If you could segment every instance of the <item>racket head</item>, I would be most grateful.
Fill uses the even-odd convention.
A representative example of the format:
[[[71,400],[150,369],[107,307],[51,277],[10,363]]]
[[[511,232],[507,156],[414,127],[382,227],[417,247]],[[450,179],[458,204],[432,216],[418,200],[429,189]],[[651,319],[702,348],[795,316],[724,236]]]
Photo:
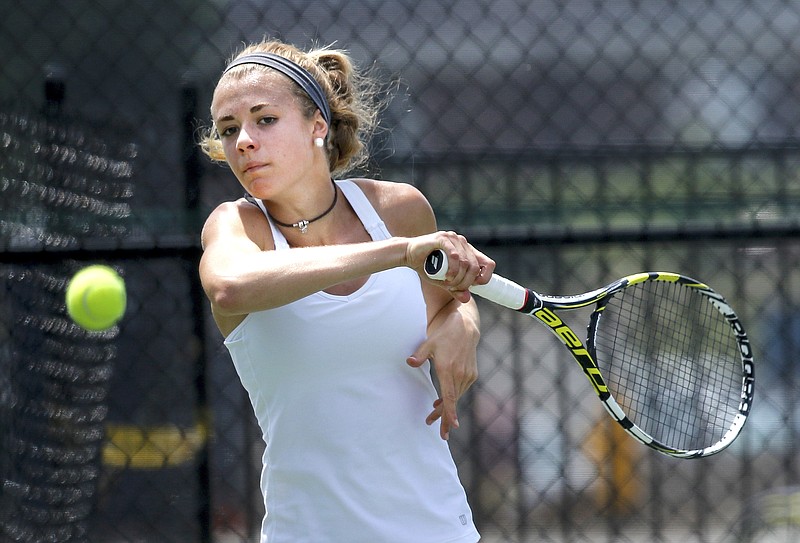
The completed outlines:
[[[596,363],[608,393],[600,396],[610,414],[636,439],[660,452],[674,457],[691,458],[710,456],[723,450],[733,442],[742,430],[752,406],[754,393],[754,364],[750,342],[738,316],[722,296],[702,282],[671,272],[651,272],[628,276],[604,288],[560,303],[579,304],[596,303],[588,328],[587,349]]]

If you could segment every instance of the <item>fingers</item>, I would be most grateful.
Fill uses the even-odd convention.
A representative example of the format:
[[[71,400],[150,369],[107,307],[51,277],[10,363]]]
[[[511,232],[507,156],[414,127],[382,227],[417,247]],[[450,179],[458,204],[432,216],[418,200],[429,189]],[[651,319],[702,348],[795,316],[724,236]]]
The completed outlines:
[[[470,286],[477,284],[484,284],[488,282],[495,268],[495,262],[468,243],[465,237],[451,231],[442,231],[408,239],[405,260],[406,265],[421,272],[426,258],[434,251],[441,250],[447,259],[447,271],[443,280],[435,282],[449,290],[455,298],[462,302],[469,301],[470,297],[468,290]]]
[[[449,440],[450,430],[459,428],[459,422],[457,410],[457,403],[462,396],[477,379],[477,372],[470,370],[471,365],[456,363],[444,365],[440,362],[436,367],[436,373],[439,380],[440,398],[433,403],[434,408],[425,421],[429,425],[441,418],[440,435],[442,439]]]
[[[437,420],[441,420],[440,429],[440,437],[444,440],[449,440],[450,429],[458,429],[458,421],[456,420],[449,419],[445,413],[444,402],[441,398],[433,401],[433,409],[426,419],[426,424],[430,426],[434,424]]]
[[[426,419],[426,424],[431,425],[435,423],[436,421],[441,419],[440,432],[440,437],[444,440],[449,440],[450,430],[459,428],[457,419],[453,421],[448,420],[448,419],[444,412],[444,402],[441,398],[433,401],[433,410]]]
[[[448,289],[451,295],[458,301],[462,303],[467,303],[471,298],[471,294],[469,290],[459,290],[453,287]]]
[[[448,419],[444,412],[445,408],[445,403],[443,399],[439,398],[433,402],[433,411],[427,416],[425,421],[427,425],[431,425],[438,420],[442,418],[442,424],[440,430],[441,439],[448,439],[451,425],[451,419]],[[417,368],[423,365],[430,358],[419,351],[413,355],[408,357],[406,361],[409,366]]]
[[[443,440],[449,440],[450,429],[457,429],[459,425],[456,406],[459,395],[456,391],[455,383],[443,384],[440,380],[441,392],[441,418],[440,435]]]
[[[479,253],[482,258],[479,258],[479,272],[474,284],[484,284],[488,283],[495,269],[495,262],[481,253]]]
[[[427,360],[427,358],[418,356],[416,355],[412,355],[405,360],[409,366],[417,368],[423,365]]]
[[[443,370],[440,377],[440,386],[443,390],[442,395],[445,399],[439,398],[433,402],[433,411],[427,416],[425,421],[427,425],[431,425],[441,418],[440,436],[445,440],[449,439],[449,429],[458,427],[455,405],[458,397],[455,393],[454,381],[451,371]],[[431,353],[426,354],[424,342],[418,351],[406,359],[408,365],[416,368],[421,366],[427,361],[432,359]]]
[[[481,274],[480,264],[476,255],[476,252],[463,236],[454,235],[448,238],[449,243],[449,247],[443,249],[448,259],[448,269],[445,281],[451,291],[465,291],[474,283],[476,278]]]
[[[455,298],[463,302],[469,301],[470,297],[468,291],[469,287],[476,284],[484,284],[489,281],[495,267],[494,261],[470,245],[464,237],[452,232],[442,233],[445,238],[447,246],[442,248],[448,259],[448,267],[444,282],[445,285]]]
[[[430,426],[431,425],[442,417],[443,407],[443,401],[440,397],[433,402],[433,410],[426,419],[426,424]]]
[[[426,419],[426,424],[431,425],[438,420],[441,420],[440,435],[442,439],[448,440],[450,431],[459,427],[457,411],[457,402],[461,396],[471,385],[476,380],[477,376],[468,375],[457,366],[437,367],[437,375],[439,379],[439,386],[442,396],[433,402],[433,409]],[[416,353],[405,360],[410,367],[420,367],[428,360],[432,358]]]

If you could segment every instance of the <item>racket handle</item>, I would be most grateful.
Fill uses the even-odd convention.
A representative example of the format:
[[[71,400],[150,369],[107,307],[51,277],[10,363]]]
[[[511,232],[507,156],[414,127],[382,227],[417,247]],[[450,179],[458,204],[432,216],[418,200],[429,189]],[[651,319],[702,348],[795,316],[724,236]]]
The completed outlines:
[[[529,290],[510,280],[494,273],[486,285],[474,285],[469,288],[470,292],[498,304],[518,311],[527,305],[529,297]],[[443,250],[435,250],[427,258],[424,265],[425,272],[428,277],[435,280],[444,280],[448,269],[448,260]]]

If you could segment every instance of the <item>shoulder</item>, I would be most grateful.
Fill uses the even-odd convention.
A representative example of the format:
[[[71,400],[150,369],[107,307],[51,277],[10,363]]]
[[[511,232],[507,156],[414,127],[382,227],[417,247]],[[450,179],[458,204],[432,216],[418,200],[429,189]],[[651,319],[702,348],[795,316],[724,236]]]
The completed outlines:
[[[211,244],[220,240],[227,242],[233,237],[245,237],[259,246],[262,250],[272,248],[272,237],[268,222],[260,208],[255,203],[242,198],[235,201],[224,202],[216,207],[209,215],[204,225],[201,235],[202,247],[206,248]]]
[[[393,235],[404,236],[416,236],[436,231],[436,222],[434,213],[426,197],[415,186],[405,183],[360,178],[351,180],[359,186]]]

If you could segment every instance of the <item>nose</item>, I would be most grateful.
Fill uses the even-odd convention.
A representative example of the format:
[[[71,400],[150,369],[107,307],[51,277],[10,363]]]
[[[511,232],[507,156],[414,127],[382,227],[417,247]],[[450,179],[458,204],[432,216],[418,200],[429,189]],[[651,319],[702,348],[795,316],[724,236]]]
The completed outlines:
[[[247,151],[251,151],[257,149],[258,145],[256,138],[251,137],[247,129],[243,125],[239,131],[237,141],[237,150],[242,154]]]

